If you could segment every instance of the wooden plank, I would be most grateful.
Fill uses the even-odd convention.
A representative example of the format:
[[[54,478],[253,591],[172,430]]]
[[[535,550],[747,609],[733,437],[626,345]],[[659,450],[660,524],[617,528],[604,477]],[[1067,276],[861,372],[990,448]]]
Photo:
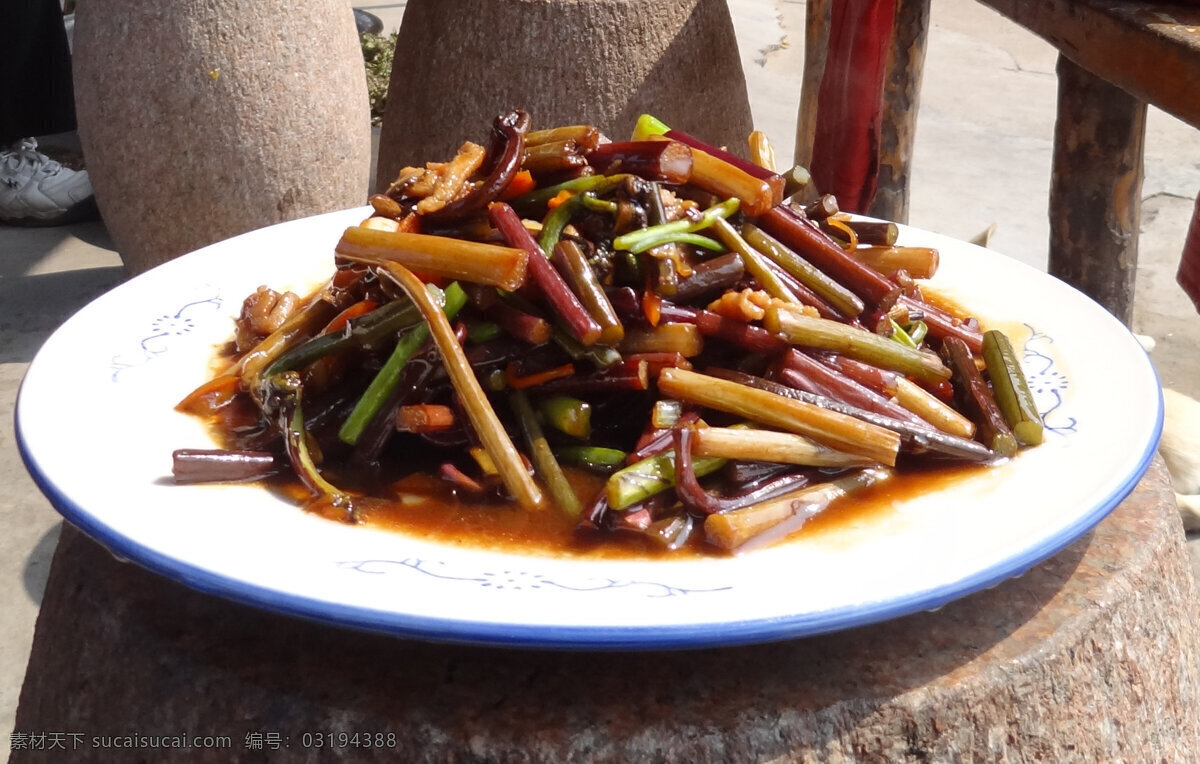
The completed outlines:
[[[1115,0],[978,0],[1051,43],[1076,64],[1141,100],[1158,107],[1194,126],[1200,127],[1200,6]]]

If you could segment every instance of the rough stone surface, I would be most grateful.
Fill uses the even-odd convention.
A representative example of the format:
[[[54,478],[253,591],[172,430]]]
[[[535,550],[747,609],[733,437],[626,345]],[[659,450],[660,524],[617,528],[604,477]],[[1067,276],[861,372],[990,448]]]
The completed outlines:
[[[351,10],[344,0],[250,0],[149,3],[126,0],[98,0],[79,5],[76,21],[74,66],[79,132],[100,210],[128,271],[136,273],[206,244],[274,223],[365,203],[370,163],[369,110],[362,59]]]
[[[304,732],[394,732],[395,748],[334,750],[353,761],[687,761],[914,762],[937,761],[1191,761],[1200,735],[1200,640],[1195,613],[1196,594],[1164,468],[1157,461],[1135,492],[1085,538],[1018,578],[931,612],[838,634],[761,646],[684,652],[614,654],[517,651],[428,644],[349,632],[252,610],[197,593],[115,559],[68,527],[56,553],[17,716],[16,731],[67,730],[86,736],[121,734],[135,717],[140,734],[229,735],[233,750],[154,751],[153,761],[271,760],[272,752],[246,749],[246,735],[274,733],[292,761],[329,761],[331,752],[303,746]],[[99,750],[83,745],[71,761],[141,761],[147,752]],[[16,750],[12,763],[57,760],[45,752]]]
[[[377,178],[384,187],[403,166],[450,158],[465,137],[483,143],[497,113],[520,107],[532,114],[534,128],[583,123],[596,124],[615,140],[628,137],[639,113],[651,112],[674,127],[745,155],[748,135],[753,129],[749,99],[731,17],[725,0],[508,0],[409,0],[400,27],[381,138]]]

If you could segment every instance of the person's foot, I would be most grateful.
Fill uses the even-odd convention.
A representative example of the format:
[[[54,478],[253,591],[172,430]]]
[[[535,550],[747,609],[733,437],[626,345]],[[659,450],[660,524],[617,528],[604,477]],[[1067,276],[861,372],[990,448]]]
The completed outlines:
[[[97,214],[89,176],[85,170],[77,171],[69,169],[38,151],[36,139],[29,138],[18,141],[11,146],[0,150],[0,222],[7,225],[38,226],[61,225],[86,219]]]

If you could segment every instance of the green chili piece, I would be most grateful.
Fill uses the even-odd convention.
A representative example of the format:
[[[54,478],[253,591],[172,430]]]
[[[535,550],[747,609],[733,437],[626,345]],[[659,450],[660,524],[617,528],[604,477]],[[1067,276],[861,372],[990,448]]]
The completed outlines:
[[[591,407],[588,402],[569,396],[554,396],[540,400],[538,408],[548,424],[558,430],[573,437],[584,439],[589,437],[591,433]]]
[[[627,458],[627,453],[617,449],[594,446],[564,446],[554,450],[561,463],[580,467],[603,474],[610,474],[622,466]]]

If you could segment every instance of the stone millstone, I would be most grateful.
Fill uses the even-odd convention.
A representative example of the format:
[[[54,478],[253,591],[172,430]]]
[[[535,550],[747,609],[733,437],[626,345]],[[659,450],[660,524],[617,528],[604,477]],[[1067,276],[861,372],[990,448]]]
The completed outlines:
[[[750,647],[655,653],[565,653],[461,647],[355,633],[262,612],[194,592],[114,558],[67,526],[54,558],[16,719],[15,733],[62,730],[83,736],[70,761],[165,761],[210,762],[277,760],[269,745],[288,746],[287,761],[518,762],[680,762],[1195,761],[1200,733],[1200,648],[1194,584],[1166,470],[1157,461],[1132,495],[1088,535],[1023,575],[932,612],[832,635]],[[93,735],[152,734],[229,735],[231,750],[121,751],[90,748]],[[305,733],[383,733],[384,747],[317,748]],[[13,750],[11,763],[42,761],[45,752]]]
[[[449,159],[465,138],[485,144],[495,115],[518,107],[531,113],[533,129],[585,123],[599,127],[614,140],[627,139],[639,114],[650,112],[673,127],[745,156],[748,136],[753,129],[748,95],[731,18],[725,0],[452,0],[409,0],[400,26],[381,137],[377,175],[379,187],[386,187],[402,166]]]
[[[212,242],[278,222],[363,204],[368,190],[371,145],[369,111],[362,55],[351,10],[342,0],[236,0],[232,2],[97,0],[79,6],[76,21],[74,71],[80,139],[102,216],[128,270],[136,273]]]

